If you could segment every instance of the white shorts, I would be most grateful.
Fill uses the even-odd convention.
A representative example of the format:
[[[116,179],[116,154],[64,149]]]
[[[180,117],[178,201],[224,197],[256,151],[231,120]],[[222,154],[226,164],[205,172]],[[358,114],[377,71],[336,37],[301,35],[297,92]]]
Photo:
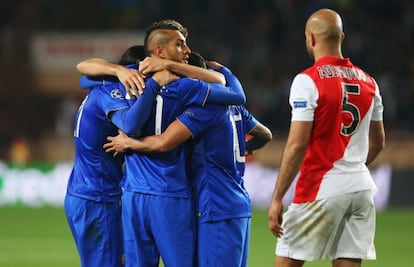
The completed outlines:
[[[371,191],[362,191],[301,204],[291,204],[286,212],[283,216],[283,222],[282,226],[284,230],[282,237],[278,241],[276,247],[276,255],[298,260],[309,261],[320,259],[332,259],[342,258],[365,259],[376,259],[376,254],[374,245],[375,225],[375,208],[372,193]]]

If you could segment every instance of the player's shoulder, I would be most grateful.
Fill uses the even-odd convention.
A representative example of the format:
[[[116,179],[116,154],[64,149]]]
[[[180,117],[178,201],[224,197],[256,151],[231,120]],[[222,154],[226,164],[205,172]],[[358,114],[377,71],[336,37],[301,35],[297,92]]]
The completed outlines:
[[[312,78],[314,78],[318,77],[318,70],[319,66],[317,65],[313,65],[303,70],[295,76],[298,76],[302,74],[302,75],[306,75]]]
[[[368,79],[374,81],[375,83],[375,80],[373,76],[367,71],[356,65],[352,64],[353,68],[357,70],[362,73],[363,73],[364,76],[366,76],[367,81]]]
[[[292,84],[293,87],[304,87],[306,88],[315,86],[316,74],[315,74],[312,72],[308,72],[302,71],[294,76]]]
[[[125,99],[126,93],[125,89],[119,84],[121,83],[114,83],[114,84],[98,86],[91,89],[90,94],[91,94],[97,97],[101,96],[105,96],[110,97],[116,99]]]

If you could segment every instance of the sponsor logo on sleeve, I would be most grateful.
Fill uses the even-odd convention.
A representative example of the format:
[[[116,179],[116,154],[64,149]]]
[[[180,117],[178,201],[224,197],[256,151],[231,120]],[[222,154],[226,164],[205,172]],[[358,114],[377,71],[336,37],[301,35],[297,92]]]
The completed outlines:
[[[293,107],[296,108],[306,108],[307,106],[307,101],[303,100],[299,101],[294,101],[293,103]]]

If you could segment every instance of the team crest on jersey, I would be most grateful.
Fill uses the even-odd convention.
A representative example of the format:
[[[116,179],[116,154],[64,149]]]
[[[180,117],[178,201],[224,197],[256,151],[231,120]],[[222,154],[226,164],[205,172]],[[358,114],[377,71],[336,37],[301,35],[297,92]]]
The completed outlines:
[[[299,101],[293,101],[293,107],[296,108],[306,108],[307,106],[307,101],[303,100]]]
[[[121,89],[114,89],[111,91],[111,95],[113,98],[124,99],[124,98],[120,90]]]

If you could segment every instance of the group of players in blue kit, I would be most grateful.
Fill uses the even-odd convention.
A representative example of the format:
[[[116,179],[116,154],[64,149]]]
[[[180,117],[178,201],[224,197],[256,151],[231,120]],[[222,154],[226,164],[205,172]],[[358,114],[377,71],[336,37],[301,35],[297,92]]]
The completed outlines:
[[[73,169],[69,179],[65,201],[65,212],[77,246],[82,266],[159,266],[160,257],[166,267],[205,266],[247,266],[251,213],[250,198],[243,184],[245,155],[264,146],[272,137],[270,130],[253,117],[243,106],[246,99],[240,82],[229,69],[216,62],[208,62],[208,69],[201,66],[204,59],[191,51],[186,42],[187,31],[178,21],[164,20],[155,23],[148,28],[143,46],[130,47],[124,54],[117,65],[98,59],[91,59],[78,64],[78,70],[87,75],[81,78],[81,87],[90,90],[80,107],[75,120],[75,157]],[[248,133],[254,137],[246,143],[245,137]],[[198,61],[197,67],[187,63]],[[111,75],[117,78],[98,75]]]

